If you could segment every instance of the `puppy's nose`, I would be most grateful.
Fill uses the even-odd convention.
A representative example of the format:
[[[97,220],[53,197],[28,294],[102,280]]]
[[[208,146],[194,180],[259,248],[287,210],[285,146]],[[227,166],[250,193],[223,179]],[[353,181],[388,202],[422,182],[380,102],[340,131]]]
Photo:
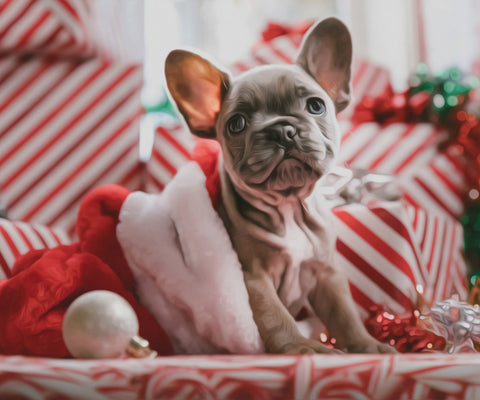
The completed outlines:
[[[292,125],[287,123],[278,123],[267,128],[267,131],[271,133],[276,136],[277,139],[283,142],[289,142],[293,140],[297,133],[297,129]]]
[[[293,138],[297,133],[297,131],[295,127],[291,125],[288,124],[283,126],[283,132],[287,139],[293,139]]]

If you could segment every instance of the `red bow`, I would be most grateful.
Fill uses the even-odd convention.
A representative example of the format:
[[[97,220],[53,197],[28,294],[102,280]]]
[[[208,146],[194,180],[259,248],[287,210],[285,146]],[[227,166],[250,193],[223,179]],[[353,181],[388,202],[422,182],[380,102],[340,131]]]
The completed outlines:
[[[262,33],[262,38],[264,42],[269,42],[278,37],[291,34],[299,34],[303,35],[309,29],[312,24],[313,23],[309,21],[294,25],[284,25],[276,23],[269,23],[265,29]]]

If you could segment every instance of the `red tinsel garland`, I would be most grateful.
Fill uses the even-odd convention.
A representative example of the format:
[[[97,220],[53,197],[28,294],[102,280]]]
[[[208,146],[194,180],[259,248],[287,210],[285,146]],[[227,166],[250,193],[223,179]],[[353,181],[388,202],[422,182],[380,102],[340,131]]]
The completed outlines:
[[[420,313],[416,310],[401,316],[394,315],[384,310],[383,306],[379,305],[375,305],[369,310],[370,314],[365,323],[366,328],[372,336],[382,342],[388,343],[395,347],[397,351],[402,352],[440,351],[444,350],[446,343],[446,339],[418,326],[418,320]]]

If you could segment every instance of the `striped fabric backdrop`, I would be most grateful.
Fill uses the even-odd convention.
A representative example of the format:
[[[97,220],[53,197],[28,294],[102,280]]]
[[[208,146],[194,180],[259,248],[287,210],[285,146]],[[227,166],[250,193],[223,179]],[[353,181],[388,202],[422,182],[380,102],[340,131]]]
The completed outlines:
[[[32,221],[50,226],[59,226],[73,233],[78,204],[87,191],[98,184],[117,182],[135,190],[140,186],[142,177],[138,156],[139,120],[143,111],[140,102],[140,92],[143,81],[141,65],[128,65],[98,60],[79,62],[71,60],[36,57],[30,58],[10,56],[0,58],[0,195],[8,210],[10,219]]]
[[[87,21],[89,17],[88,3],[84,0],[0,0],[0,54],[13,51],[22,53],[41,52],[45,54],[79,55],[84,56],[90,54],[93,49],[93,44],[88,36]]]
[[[341,123],[344,132],[340,154],[340,162],[345,164],[352,168],[362,168],[381,173],[392,174],[396,176],[396,182],[404,195],[405,199],[414,206],[427,209],[430,213],[445,214],[458,218],[463,212],[463,198],[466,188],[466,184],[463,167],[456,158],[449,152],[439,152],[437,147],[446,133],[428,123],[416,124],[398,123],[383,125],[376,123],[364,123],[357,126],[345,121]]]
[[[19,256],[24,254],[33,249],[53,248],[61,244],[69,244],[71,241],[66,232],[61,229],[50,228],[40,225],[21,222],[13,222],[0,218],[0,280],[9,277],[11,269],[15,261]]]

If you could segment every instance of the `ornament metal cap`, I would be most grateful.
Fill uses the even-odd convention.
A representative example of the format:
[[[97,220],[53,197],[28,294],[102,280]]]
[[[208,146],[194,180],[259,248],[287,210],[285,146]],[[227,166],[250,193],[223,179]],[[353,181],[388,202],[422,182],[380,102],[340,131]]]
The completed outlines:
[[[139,336],[135,335],[130,341],[126,350],[126,355],[131,357],[138,358],[155,358],[158,354],[155,350],[150,349],[148,341]]]

